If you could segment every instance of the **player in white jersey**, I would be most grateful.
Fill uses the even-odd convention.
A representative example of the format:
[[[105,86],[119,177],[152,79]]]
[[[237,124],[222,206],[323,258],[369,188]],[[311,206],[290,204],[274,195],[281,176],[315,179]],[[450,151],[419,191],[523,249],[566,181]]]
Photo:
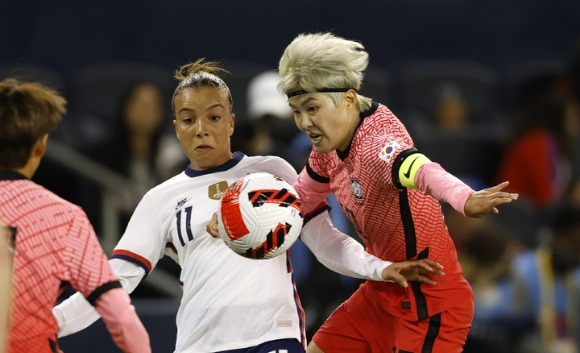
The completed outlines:
[[[155,266],[160,258],[167,254],[177,261],[182,269],[180,279],[183,284],[183,295],[176,319],[178,328],[175,352],[284,352],[293,353],[304,352],[306,341],[304,330],[304,315],[293,280],[292,269],[288,253],[269,260],[251,260],[235,254],[223,242],[207,233],[206,226],[219,205],[221,196],[229,184],[249,173],[268,172],[279,176],[292,183],[297,179],[296,171],[280,157],[249,157],[240,152],[231,153],[229,137],[233,134],[235,117],[231,112],[232,100],[228,87],[215,73],[220,69],[216,64],[199,61],[179,68],[175,76],[181,81],[174,94],[173,103],[177,136],[191,164],[180,174],[150,190],[139,203],[122,238],[114,251],[111,263],[127,291],[131,292]],[[359,243],[333,228],[323,203],[317,211],[307,215],[302,238],[322,263],[341,274],[380,281],[393,280],[405,285],[407,280],[418,280],[431,284],[435,283],[422,275],[429,273],[442,274],[440,266],[432,260],[398,263],[385,262],[365,252]],[[53,310],[60,325],[59,335],[63,336],[81,330],[96,320],[98,316],[80,296],[74,295]]]

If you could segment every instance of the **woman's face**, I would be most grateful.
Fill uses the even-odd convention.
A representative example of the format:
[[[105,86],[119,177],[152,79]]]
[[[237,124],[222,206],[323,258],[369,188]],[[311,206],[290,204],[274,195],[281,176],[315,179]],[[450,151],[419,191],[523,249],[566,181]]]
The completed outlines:
[[[295,122],[298,128],[305,133],[311,140],[316,151],[324,153],[334,150],[344,151],[349,146],[360,120],[360,115],[356,103],[356,95],[353,90],[345,93],[338,107],[334,103],[333,99],[322,93],[312,93],[295,96],[289,99],[289,103],[294,113]]]
[[[182,148],[189,159],[191,168],[195,170],[206,170],[220,165],[228,161],[232,156],[230,145],[230,138],[234,131],[235,114],[231,114],[231,108],[227,93],[223,90],[213,87],[202,87],[198,88],[185,88],[174,98],[175,119],[173,123]]]

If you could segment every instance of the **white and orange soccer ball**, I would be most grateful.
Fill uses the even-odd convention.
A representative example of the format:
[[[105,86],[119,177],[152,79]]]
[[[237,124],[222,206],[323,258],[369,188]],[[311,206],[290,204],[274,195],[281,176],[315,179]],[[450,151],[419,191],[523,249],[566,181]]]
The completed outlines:
[[[303,214],[302,203],[296,190],[288,183],[281,178],[268,173],[253,173],[239,179],[229,186],[224,193],[217,213],[218,231],[225,244],[236,253],[245,257],[255,259],[269,259],[277,256],[288,250],[299,236],[303,225]]]

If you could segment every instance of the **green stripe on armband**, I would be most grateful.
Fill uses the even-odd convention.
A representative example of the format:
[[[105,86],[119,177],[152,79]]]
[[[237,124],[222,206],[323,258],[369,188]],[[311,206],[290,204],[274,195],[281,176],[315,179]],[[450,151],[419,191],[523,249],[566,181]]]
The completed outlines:
[[[421,166],[427,163],[432,162],[426,156],[420,153],[414,153],[406,158],[401,165],[399,169],[399,178],[400,184],[404,187],[408,188],[417,189],[415,182],[415,177],[417,172]]]

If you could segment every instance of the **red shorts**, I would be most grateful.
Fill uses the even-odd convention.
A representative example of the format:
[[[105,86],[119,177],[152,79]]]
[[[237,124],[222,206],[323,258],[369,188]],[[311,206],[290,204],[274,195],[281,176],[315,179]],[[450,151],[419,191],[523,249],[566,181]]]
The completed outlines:
[[[366,352],[371,353],[451,353],[462,352],[472,322],[474,307],[473,297],[466,300],[454,307],[420,321],[407,321],[382,311],[378,311],[371,303],[374,298],[364,297],[364,291],[360,288],[331,315],[313,337],[315,344],[326,353],[361,353]]]

